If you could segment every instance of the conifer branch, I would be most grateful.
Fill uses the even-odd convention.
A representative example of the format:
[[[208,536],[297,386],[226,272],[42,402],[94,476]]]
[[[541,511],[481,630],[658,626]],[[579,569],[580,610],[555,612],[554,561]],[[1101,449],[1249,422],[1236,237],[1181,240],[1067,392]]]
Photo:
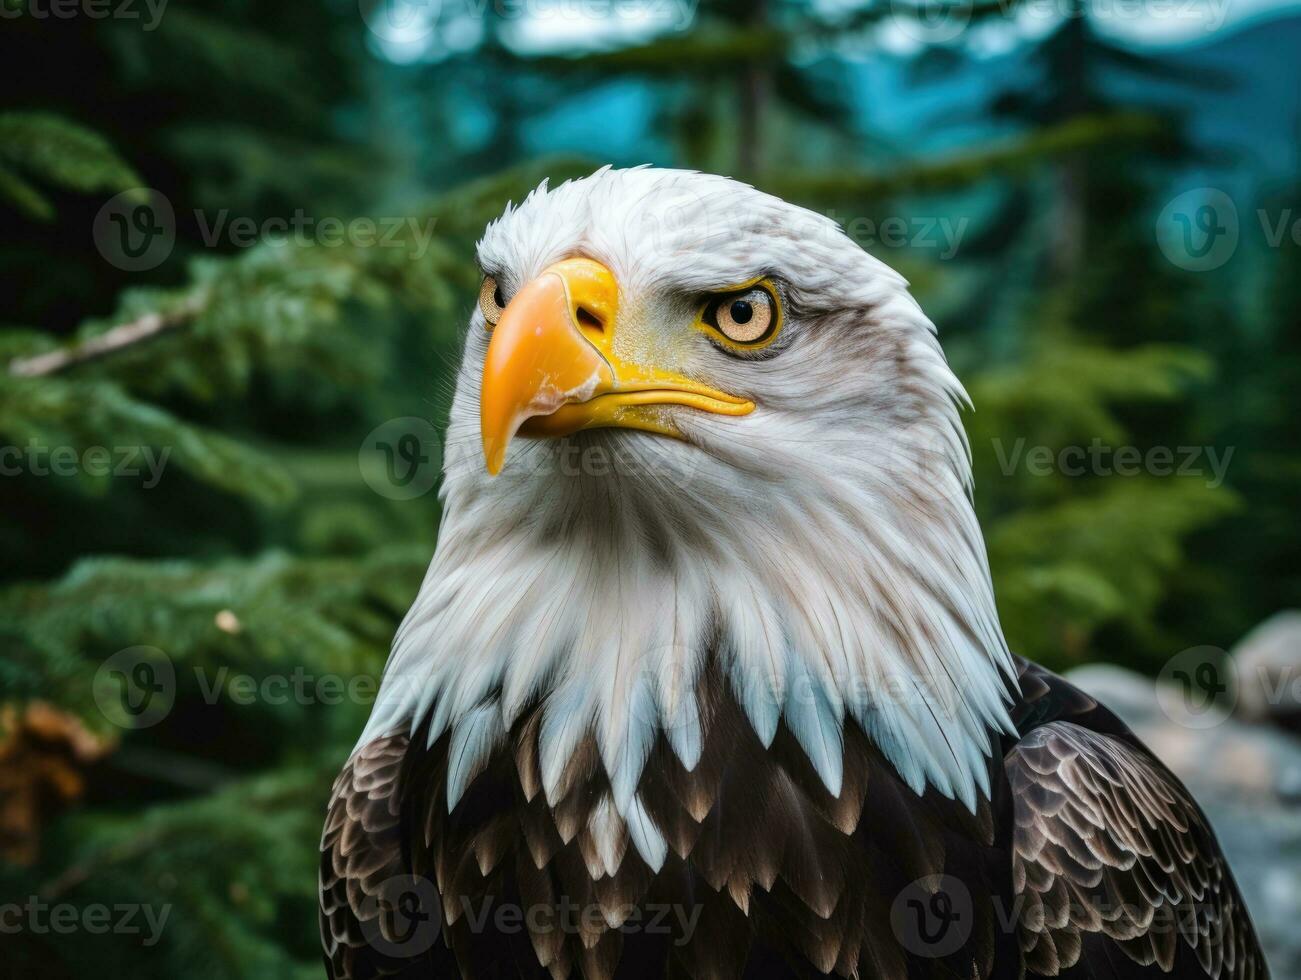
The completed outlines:
[[[103,333],[79,343],[37,355],[12,359],[9,365],[10,374],[23,377],[36,377],[52,375],[79,364],[99,359],[150,340],[190,322],[207,308],[208,296],[205,290],[190,298],[179,308],[165,313],[156,311],[144,315],[132,321],[115,326]]]

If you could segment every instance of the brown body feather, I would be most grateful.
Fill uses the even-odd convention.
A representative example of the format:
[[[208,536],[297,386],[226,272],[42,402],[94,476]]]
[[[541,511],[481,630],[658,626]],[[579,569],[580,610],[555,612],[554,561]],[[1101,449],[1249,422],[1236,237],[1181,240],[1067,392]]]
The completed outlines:
[[[580,744],[553,799],[547,800],[538,766],[539,705],[524,714],[448,813],[446,737],[427,744],[422,730],[374,740],[356,753],[336,783],[322,845],[320,922],[331,977],[605,978],[876,977],[883,978],[1162,977],[1262,980],[1268,975],[1244,906],[1205,818],[1180,784],[1109,711],[1049,672],[1022,660],[1016,737],[1005,738],[990,766],[994,797],[971,811],[931,790],[916,795],[852,722],[846,728],[844,789],[831,797],[792,735],[781,727],[771,747],[763,747],[717,672],[699,689],[706,739],[700,763],[688,773],[663,738],[652,751],[637,794],[669,847],[658,872],[644,863],[616,806],[594,742]]]

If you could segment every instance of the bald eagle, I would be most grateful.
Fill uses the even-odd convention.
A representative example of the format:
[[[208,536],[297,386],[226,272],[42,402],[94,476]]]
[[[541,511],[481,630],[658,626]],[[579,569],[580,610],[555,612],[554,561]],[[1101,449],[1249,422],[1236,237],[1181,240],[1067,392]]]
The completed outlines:
[[[1009,652],[1000,626],[982,536],[972,508],[969,450],[958,413],[967,398],[903,278],[856,246],[831,220],[723,177],[663,169],[605,170],[551,189],[544,184],[488,226],[476,251],[484,282],[466,337],[444,451],[443,516],[433,563],[397,634],[370,721],[334,786],[320,852],[320,920],[328,973],[334,978],[883,978],[1264,978],[1269,976],[1244,903],[1206,818],[1181,783],[1111,712],[1059,677]]]

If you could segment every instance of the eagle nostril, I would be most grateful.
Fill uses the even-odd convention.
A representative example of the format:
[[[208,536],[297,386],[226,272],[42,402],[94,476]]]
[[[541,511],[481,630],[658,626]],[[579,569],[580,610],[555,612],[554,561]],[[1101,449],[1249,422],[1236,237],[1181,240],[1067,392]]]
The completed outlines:
[[[577,307],[576,318],[580,327],[591,330],[603,333],[605,328],[604,321],[596,314],[582,305]]]

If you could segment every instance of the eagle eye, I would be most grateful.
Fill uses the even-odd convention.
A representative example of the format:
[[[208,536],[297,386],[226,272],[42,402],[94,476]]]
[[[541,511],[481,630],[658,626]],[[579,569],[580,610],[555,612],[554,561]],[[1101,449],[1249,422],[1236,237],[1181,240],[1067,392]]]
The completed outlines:
[[[488,325],[495,326],[499,320],[506,304],[501,288],[494,276],[485,274],[479,294],[479,306]]]
[[[775,295],[766,282],[760,282],[746,288],[732,291],[716,296],[707,303],[702,318],[703,322],[734,344],[750,348],[764,345],[774,338],[780,325],[780,310]]]

